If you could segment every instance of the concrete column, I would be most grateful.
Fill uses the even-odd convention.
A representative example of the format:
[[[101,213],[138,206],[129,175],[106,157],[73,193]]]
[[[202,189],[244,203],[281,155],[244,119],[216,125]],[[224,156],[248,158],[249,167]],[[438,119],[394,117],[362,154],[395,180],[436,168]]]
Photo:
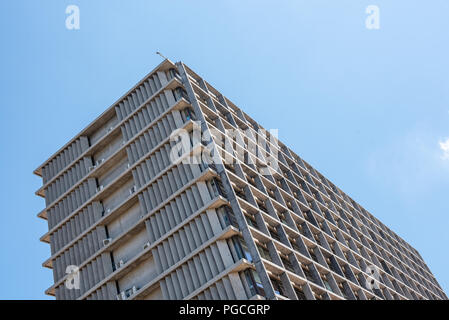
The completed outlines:
[[[243,300],[247,299],[246,293],[244,289],[243,285],[237,273],[230,273],[228,276],[230,283],[234,292],[235,298],[238,300]]]
[[[185,276],[185,277],[188,281],[187,285],[189,289],[189,292],[192,292],[200,286],[199,279],[198,281],[197,273],[195,269],[194,263],[191,259],[187,262],[188,263],[183,265],[183,269]]]
[[[161,71],[158,71],[157,74],[158,77],[160,82],[161,86],[165,86],[168,82],[167,78],[165,73]]]
[[[180,229],[179,231],[180,239],[181,237],[181,242],[183,246],[183,249],[186,255],[192,251],[190,247],[189,241],[187,237],[187,235],[184,229]]]
[[[92,265],[92,269],[94,284],[97,284],[100,280],[99,271],[99,267],[96,260],[95,259],[89,264]]]
[[[207,277],[204,269],[199,255],[195,255],[193,258],[193,262],[198,276],[198,283],[196,286],[197,288],[207,281]]]
[[[180,237],[179,232],[177,232],[173,234],[173,238],[175,242],[175,250],[177,250],[177,252],[179,259],[185,258],[186,254],[183,249],[181,242],[181,238]]]
[[[79,153],[80,154],[87,150],[89,147],[89,145],[88,138],[84,136],[81,136],[80,139],[80,145],[81,149]]]
[[[186,297],[189,293],[189,291],[187,287],[187,281],[182,270],[182,268],[177,268],[176,271],[176,276],[178,280],[179,286],[181,290],[182,293],[182,297]]]
[[[116,295],[118,294],[117,289],[115,282],[111,281],[110,281],[106,283],[106,286],[107,296],[109,300],[113,300],[116,299]]]
[[[200,252],[202,253],[199,253],[199,256],[204,273],[206,277],[206,281],[209,281],[213,276],[213,272],[212,272],[208,261],[206,256],[204,252]],[[204,283],[200,284],[203,285]]]

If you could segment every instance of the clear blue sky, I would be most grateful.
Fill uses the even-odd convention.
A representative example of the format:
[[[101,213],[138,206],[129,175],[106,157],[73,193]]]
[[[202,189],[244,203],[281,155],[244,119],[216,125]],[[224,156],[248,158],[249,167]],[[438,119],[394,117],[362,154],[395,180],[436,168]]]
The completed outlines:
[[[35,216],[44,206],[44,200],[34,195],[42,182],[32,171],[118,98],[162,60],[154,52],[158,50],[174,61],[182,60],[267,128],[279,128],[279,138],[418,250],[445,290],[449,293],[448,255],[449,233],[449,156],[445,158],[439,143],[449,138],[449,1],[360,0],[296,1],[99,1],[34,1],[5,0],[0,2],[1,67],[0,162],[1,178],[0,299],[45,299],[44,290],[52,284],[52,273],[40,264],[50,256],[49,246],[37,240],[47,231],[46,223]],[[65,7],[74,3],[80,7],[80,30],[65,29]],[[365,8],[372,3],[380,7],[380,30],[365,29]]]

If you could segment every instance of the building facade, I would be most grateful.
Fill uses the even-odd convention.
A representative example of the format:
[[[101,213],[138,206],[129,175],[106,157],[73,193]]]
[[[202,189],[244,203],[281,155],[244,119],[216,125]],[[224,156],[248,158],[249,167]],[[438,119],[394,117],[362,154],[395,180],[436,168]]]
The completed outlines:
[[[107,110],[34,171],[43,178],[43,186],[35,193],[45,198],[45,208],[37,216],[48,221],[48,231],[40,240],[50,244],[51,256],[42,265],[53,270],[54,284],[45,291],[59,300],[142,299],[448,299],[418,252],[278,140],[274,133],[266,131],[250,117],[184,64],[165,60]]]

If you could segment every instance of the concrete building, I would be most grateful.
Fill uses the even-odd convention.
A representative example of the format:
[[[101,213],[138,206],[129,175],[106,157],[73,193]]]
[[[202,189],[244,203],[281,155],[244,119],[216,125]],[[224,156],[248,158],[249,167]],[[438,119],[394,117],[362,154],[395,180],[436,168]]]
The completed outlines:
[[[448,299],[418,252],[283,144],[183,63],[165,60],[89,125],[34,171],[43,178],[43,186],[35,193],[45,198],[45,208],[37,216],[48,221],[48,231],[40,240],[50,244],[51,256],[42,265],[53,270],[54,284],[45,292],[59,300],[136,299],[425,299]],[[189,150],[173,153],[180,140],[172,138],[175,130],[186,133]],[[208,161],[208,153],[214,161]]]

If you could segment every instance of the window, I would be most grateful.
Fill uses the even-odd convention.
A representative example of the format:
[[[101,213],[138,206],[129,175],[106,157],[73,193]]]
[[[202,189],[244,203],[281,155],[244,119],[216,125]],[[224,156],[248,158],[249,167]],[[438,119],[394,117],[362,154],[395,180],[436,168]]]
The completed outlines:
[[[223,206],[219,212],[220,212],[220,216],[222,217],[224,224],[223,228],[228,226],[231,225],[237,228],[238,228],[238,224],[234,214],[232,210],[228,207],[227,206]]]
[[[295,284],[294,289],[294,290],[299,301],[300,300],[307,300],[302,288],[300,286],[296,286]]]
[[[268,214],[268,211],[266,207],[264,202],[263,202],[258,199],[256,201],[259,208],[263,211]]]
[[[286,201],[287,208],[292,211],[295,212],[295,210],[293,208],[292,202],[289,200],[290,201]]]
[[[182,110],[181,115],[183,120],[186,121],[192,120],[196,120],[196,116],[194,112],[191,108],[184,108],[186,109]]]
[[[328,279],[326,275],[323,275],[322,278],[323,283],[325,288],[330,291],[332,292],[333,290],[328,281]]]
[[[263,296],[265,296],[265,292],[262,284],[257,272],[251,269],[247,269],[244,273],[251,295],[253,296],[257,294]]]
[[[233,164],[230,164],[226,162],[224,164],[225,168],[235,174],[235,172],[236,174],[235,169]]]
[[[318,260],[314,251],[314,249],[310,248],[308,250],[311,257],[315,262],[318,262]]]
[[[257,223],[253,215],[246,212],[245,212],[244,216],[249,226],[253,227],[259,230]]]
[[[272,189],[269,189],[267,188],[268,195],[273,199],[276,200],[275,193]]]
[[[301,266],[303,271],[305,275],[308,280],[314,282],[315,284],[315,280],[310,271],[308,266],[303,266],[305,265]]]
[[[340,273],[336,267],[337,262],[336,261],[334,257],[330,258],[332,257],[328,257],[327,256],[326,261],[328,265],[331,270],[338,274],[340,274]]]
[[[308,211],[304,213],[306,214],[304,216],[307,221],[308,221],[316,227],[318,228],[318,225],[311,211],[309,209]]]
[[[277,241],[281,241],[281,239],[279,235],[276,227],[269,225],[267,227],[272,238],[276,239]]]
[[[278,212],[278,216],[281,222],[287,225],[288,225],[285,214],[285,212]]]
[[[280,258],[285,268],[286,269],[292,272],[294,272],[294,270],[293,266],[290,261],[287,255],[286,254],[280,253]]]
[[[253,186],[258,189],[256,183],[255,177],[250,175],[247,175],[247,181]]]
[[[249,261],[250,262],[254,261],[253,260],[248,248],[244,240],[245,239],[243,239],[239,237],[233,237],[233,239],[234,247],[237,253],[238,258],[241,259],[243,258]]]
[[[350,300],[350,298],[346,290],[343,285],[343,283],[339,283],[338,285],[342,294],[343,295],[345,299]],[[350,290],[349,287],[348,290]]]
[[[391,271],[390,270],[386,264],[382,259],[381,261],[380,261],[383,268],[385,272],[386,272],[391,275]]]
[[[179,74],[177,72],[174,68],[170,68],[168,72],[169,72],[170,78],[174,78],[175,77],[180,78]]]
[[[220,180],[219,180],[215,178],[210,181],[210,184],[213,190],[214,196],[219,196],[226,197],[224,190],[224,188]]]
[[[299,252],[300,252],[300,248],[297,243],[296,240],[297,239],[290,239],[290,242],[293,249]]]
[[[277,186],[281,188],[285,191],[288,191],[285,189],[287,189],[284,184],[283,178],[279,178],[281,179],[276,179],[276,182]]]
[[[268,249],[267,249],[265,244],[257,244],[257,248],[262,258],[266,259],[267,260],[272,261]]]
[[[241,187],[236,186],[235,185],[234,190],[237,196],[245,200],[247,200],[247,199],[243,190]]]
[[[320,239],[318,234],[314,234],[313,236],[315,240],[318,244],[323,246],[321,243]]]
[[[279,295],[286,296],[284,288],[281,281],[276,279],[270,278],[271,282],[273,286],[273,288],[276,294]]]
[[[176,101],[177,101],[182,98],[186,99],[188,102],[188,96],[186,91],[181,87],[177,87],[174,91],[174,96]]]

